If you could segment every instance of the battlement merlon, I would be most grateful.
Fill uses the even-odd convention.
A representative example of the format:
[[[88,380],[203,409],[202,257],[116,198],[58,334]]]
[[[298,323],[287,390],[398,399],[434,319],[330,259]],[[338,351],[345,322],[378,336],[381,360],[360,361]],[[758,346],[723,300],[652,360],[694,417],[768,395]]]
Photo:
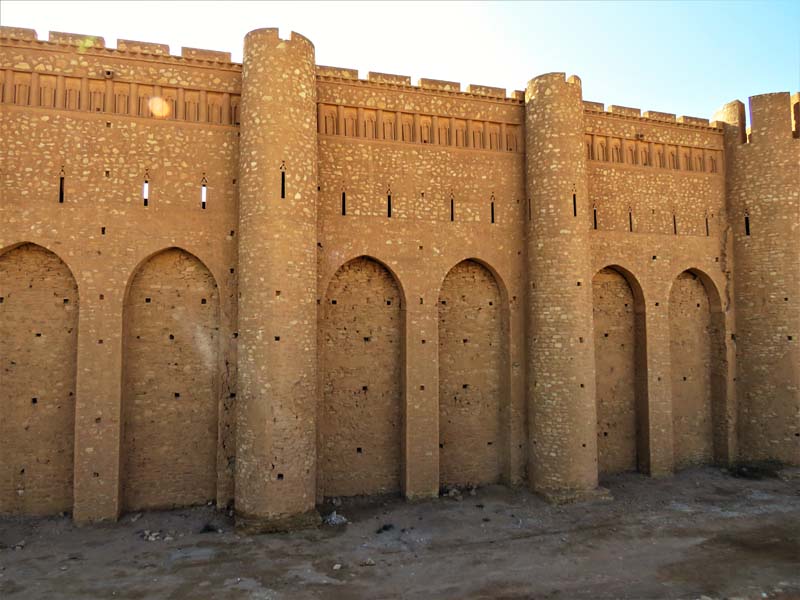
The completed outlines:
[[[50,31],[48,37],[48,41],[52,43],[74,46],[85,49],[94,48],[104,49],[106,47],[104,37],[83,34],[60,32],[56,32]]]
[[[117,50],[128,52],[143,54],[150,54],[160,56],[170,56],[170,47],[166,44],[162,44],[149,42],[145,42],[132,40],[118,39],[117,42]]]
[[[368,81],[373,83],[388,84],[404,86],[411,86],[411,77],[402,75],[389,74],[378,72],[368,72]]]
[[[231,53],[229,52],[200,49],[188,47],[181,47],[181,58],[190,58],[211,61],[230,63],[231,61]]]
[[[359,73],[358,69],[354,69],[328,66],[320,65],[316,65],[316,75],[318,76],[354,80],[359,80]]]
[[[461,84],[457,82],[424,78],[420,78],[418,81],[418,87],[422,89],[426,89],[438,91],[457,92],[461,92]]]
[[[467,93],[482,96],[494,98],[499,98],[503,99],[507,97],[507,93],[505,88],[494,87],[474,84],[469,84],[467,87]]]
[[[610,105],[608,110],[611,114],[637,118],[642,116],[642,112],[641,109],[635,108],[616,105]]]
[[[8,26],[0,26],[0,38],[4,38],[27,41],[38,41],[38,36],[36,31],[32,29],[12,27]]]

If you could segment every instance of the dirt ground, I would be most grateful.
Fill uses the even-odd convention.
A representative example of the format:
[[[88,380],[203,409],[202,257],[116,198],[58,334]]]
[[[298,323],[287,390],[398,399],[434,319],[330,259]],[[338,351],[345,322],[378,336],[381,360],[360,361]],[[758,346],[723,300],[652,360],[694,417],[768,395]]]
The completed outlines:
[[[657,480],[634,474],[613,477],[604,482],[614,501],[553,507],[526,491],[495,486],[464,493],[460,499],[448,497],[415,505],[392,499],[369,507],[348,501],[336,509],[351,521],[347,525],[287,534],[240,536],[233,531],[231,518],[208,507],[124,516],[118,524],[76,527],[66,518],[38,519],[0,518],[0,598],[162,599],[381,599],[385,598],[442,599],[759,598],[800,599],[800,469],[761,478],[737,477],[716,468],[687,471],[669,479]]]

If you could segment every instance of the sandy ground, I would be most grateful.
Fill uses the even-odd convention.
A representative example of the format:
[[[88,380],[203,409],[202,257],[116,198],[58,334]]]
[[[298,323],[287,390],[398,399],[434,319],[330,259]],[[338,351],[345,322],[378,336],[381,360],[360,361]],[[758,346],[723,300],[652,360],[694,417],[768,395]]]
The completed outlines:
[[[76,527],[66,518],[38,519],[0,518],[0,598],[252,599],[450,599],[753,598],[800,599],[800,470],[784,470],[777,476],[751,480],[706,467],[659,481],[631,473],[604,481],[614,501],[553,507],[526,491],[493,486],[464,494],[462,499],[444,498],[414,505],[395,499],[365,507],[349,501],[337,509],[351,521],[348,525],[286,534],[238,536],[228,516],[209,507],[125,516],[118,524]]]

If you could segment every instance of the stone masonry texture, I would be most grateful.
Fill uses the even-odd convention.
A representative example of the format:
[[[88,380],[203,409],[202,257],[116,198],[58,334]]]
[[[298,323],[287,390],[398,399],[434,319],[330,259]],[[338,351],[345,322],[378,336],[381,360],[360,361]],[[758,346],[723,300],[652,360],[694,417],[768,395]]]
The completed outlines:
[[[114,520],[127,511],[207,503],[235,508],[239,527],[256,531],[289,529],[316,523],[315,506],[328,497],[401,494],[410,499],[435,497],[441,489],[489,484],[525,485],[555,502],[602,496],[602,476],[627,470],[661,477],[692,465],[771,460],[800,465],[800,94],[784,92],[751,97],[748,110],[740,101],[725,103],[712,120],[587,101],[579,77],[556,73],[534,76],[521,91],[398,75],[316,65],[313,43],[297,33],[283,40],[276,29],[258,29],[245,36],[243,64],[232,63],[227,52],[185,48],[175,57],[164,44],[124,40],[108,48],[102,37],[53,32],[43,41],[32,30],[0,26],[0,472],[0,514],[45,515],[68,511],[78,522]]]

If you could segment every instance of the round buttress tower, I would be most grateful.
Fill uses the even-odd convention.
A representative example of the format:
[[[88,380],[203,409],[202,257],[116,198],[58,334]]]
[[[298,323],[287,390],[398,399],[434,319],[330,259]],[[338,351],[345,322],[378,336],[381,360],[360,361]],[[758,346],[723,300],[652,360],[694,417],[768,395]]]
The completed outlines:
[[[316,519],[315,506],[316,458],[315,454],[316,406],[316,207],[317,189],[316,88],[314,44],[294,32],[289,40],[280,39],[277,29],[261,29],[250,32],[245,39],[242,75],[241,130],[239,157],[239,337],[236,485],[237,526],[262,531],[301,526]]]

